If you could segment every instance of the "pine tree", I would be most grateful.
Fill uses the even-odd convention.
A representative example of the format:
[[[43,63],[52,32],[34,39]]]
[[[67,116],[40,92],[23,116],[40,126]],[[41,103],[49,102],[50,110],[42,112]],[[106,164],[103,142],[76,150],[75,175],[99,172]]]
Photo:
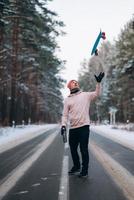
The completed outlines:
[[[4,124],[8,123],[7,122],[8,106],[8,99],[9,101],[8,93],[9,77],[10,79],[8,72],[7,64],[8,60],[7,54],[9,53],[9,50],[7,42],[6,32],[6,28],[8,24],[8,22],[7,17],[10,12],[9,5],[9,1],[7,0],[0,0],[0,86],[1,84],[0,91],[0,100],[1,98],[0,105],[0,121]]]
[[[60,90],[64,81],[58,77],[58,73],[59,73],[64,62],[60,60],[55,56],[55,51],[58,46],[56,42],[56,37],[62,34],[60,28],[64,26],[63,22],[55,20],[56,14],[53,12],[47,9],[47,4],[48,0],[45,0],[40,2],[37,0],[27,0],[25,1],[13,0],[11,1],[6,1],[10,12],[1,14],[6,20],[9,25],[5,27],[6,37],[6,43],[4,40],[4,44],[6,48],[6,54],[7,58],[6,61],[7,71],[9,79],[7,88],[8,92],[9,102],[7,108],[8,111],[6,115],[11,124],[14,119],[18,124],[23,120],[28,121],[29,117],[34,122],[41,121],[39,120],[55,121],[59,120],[60,112],[59,107],[62,107],[62,96]],[[53,99],[56,95],[58,97],[55,103],[51,104],[47,103],[48,98]],[[5,103],[6,102],[7,96],[6,97],[1,93]],[[48,95],[48,93],[49,90],[54,92]],[[46,115],[48,115],[50,119],[46,119]],[[2,81],[4,77],[2,74]]]
[[[118,96],[117,105],[119,110],[118,115],[118,120],[126,122],[127,120],[132,121],[134,121],[134,109],[133,111],[134,105],[134,99],[133,101],[134,93],[133,89],[134,81],[134,53],[133,55],[134,49],[134,32],[132,28],[132,20],[130,20],[124,27],[120,33],[118,41],[116,43],[117,54],[116,58],[117,66],[116,64],[117,78],[116,85],[117,89],[116,92],[117,98]]]

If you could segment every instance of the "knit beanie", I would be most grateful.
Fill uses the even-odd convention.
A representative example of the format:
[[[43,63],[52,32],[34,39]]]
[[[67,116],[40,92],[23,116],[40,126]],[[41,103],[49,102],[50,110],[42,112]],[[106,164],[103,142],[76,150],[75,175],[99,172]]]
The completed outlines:
[[[76,81],[77,82],[76,80],[70,80],[67,85],[67,88],[72,89],[70,88],[71,86],[72,81]]]

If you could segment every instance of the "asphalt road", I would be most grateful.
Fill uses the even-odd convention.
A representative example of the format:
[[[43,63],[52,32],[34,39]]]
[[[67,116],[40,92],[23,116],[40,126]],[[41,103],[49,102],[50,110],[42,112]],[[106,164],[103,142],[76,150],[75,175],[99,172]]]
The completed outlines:
[[[24,162],[27,163],[26,160],[28,160],[42,148],[43,148],[43,140],[44,142],[53,134],[55,134],[55,138],[25,172],[16,182],[7,193],[3,198],[1,195],[0,199],[7,200],[68,200],[126,200],[127,198],[124,193],[123,188],[118,187],[113,178],[111,177],[110,172],[108,172],[98,160],[94,154],[90,150],[90,154],[89,177],[86,179],[81,179],[77,176],[68,176],[67,172],[72,166],[72,162],[70,154],[69,147],[64,145],[61,137],[59,133],[59,129],[56,133],[56,129],[45,132],[44,134],[16,147],[1,154],[0,155],[0,190],[4,185],[5,181],[7,181],[10,177],[10,173],[11,175],[13,170],[15,175]],[[133,175],[134,171],[133,152],[125,147],[116,143],[111,140],[92,132],[90,135],[90,139],[89,146],[93,142],[100,148],[104,151],[113,159],[126,169]]]

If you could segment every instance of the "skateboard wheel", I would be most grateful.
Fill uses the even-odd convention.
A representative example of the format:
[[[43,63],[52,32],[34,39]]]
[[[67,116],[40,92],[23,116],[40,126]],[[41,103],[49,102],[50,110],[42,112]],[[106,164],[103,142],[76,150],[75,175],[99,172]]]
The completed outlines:
[[[95,55],[98,56],[98,49],[95,50]]]
[[[104,39],[106,39],[105,32],[102,32],[102,37],[101,35],[102,39],[106,40]]]

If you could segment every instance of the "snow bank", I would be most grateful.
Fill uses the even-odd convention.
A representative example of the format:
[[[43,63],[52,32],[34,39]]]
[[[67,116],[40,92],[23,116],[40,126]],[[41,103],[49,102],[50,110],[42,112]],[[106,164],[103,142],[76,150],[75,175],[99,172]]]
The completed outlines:
[[[91,128],[91,130],[96,132],[96,133],[106,137],[107,138],[109,138],[116,142],[118,142],[120,144],[124,145],[126,147],[132,149],[130,150],[134,150],[134,131],[128,131],[120,129],[112,129],[114,128],[110,125],[98,125],[96,126],[92,125]]]
[[[11,148],[24,142],[38,136],[39,135],[50,129],[51,129],[55,128],[59,126],[58,124],[46,124],[44,125],[32,125],[22,126],[14,128],[9,127],[5,128],[0,128],[0,153]],[[91,125],[91,130],[92,130],[99,134],[111,139],[116,142],[125,146],[126,147],[131,149],[134,150],[134,131],[128,131],[120,129],[113,129],[112,126],[108,125],[100,125],[94,126],[96,125]]]
[[[35,137],[36,137],[41,134],[48,130],[56,127],[58,125],[56,124],[47,124],[45,125],[32,125],[22,126],[14,128],[10,127],[2,128],[0,128],[0,153],[11,148],[20,144]]]

